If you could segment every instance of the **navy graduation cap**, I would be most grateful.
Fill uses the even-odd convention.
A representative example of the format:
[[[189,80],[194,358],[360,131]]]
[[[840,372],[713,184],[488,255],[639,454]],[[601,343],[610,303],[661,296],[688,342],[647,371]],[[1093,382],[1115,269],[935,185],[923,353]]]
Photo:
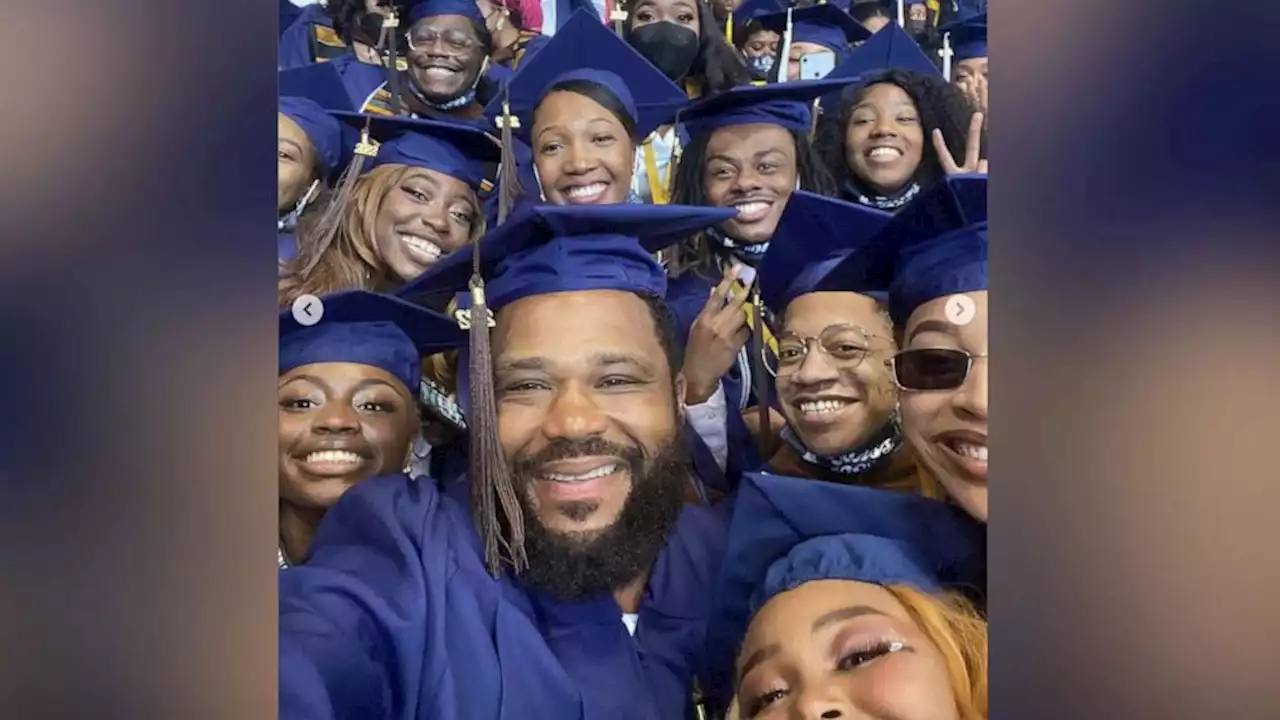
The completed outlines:
[[[328,111],[349,111],[353,109],[349,94],[337,70],[329,63],[316,63],[310,65],[278,73],[278,111],[293,120],[306,134],[331,177],[336,176],[343,165],[348,143],[355,138]]]
[[[731,208],[671,205],[622,204],[581,206],[527,205],[516,210],[506,223],[490,231],[477,245],[468,246],[446,256],[396,293],[402,297],[465,291],[473,270],[474,254],[478,251],[488,307],[494,311],[525,297],[550,293],[610,289],[665,295],[666,273],[651,255],[692,233],[734,217],[736,211]]]
[[[941,32],[945,35],[949,34],[954,60],[959,61],[977,58],[983,58],[988,56],[987,43],[987,16],[985,11],[959,20],[941,28]]]
[[[792,25],[790,43],[803,42],[820,45],[835,52],[840,59],[846,56],[850,45],[870,37],[870,32],[855,20],[844,10],[832,3],[825,3],[792,10],[782,10],[759,16],[758,21],[765,27],[785,36],[789,12]]]
[[[475,127],[452,122],[419,119],[402,116],[387,116],[335,111],[335,116],[356,128],[368,127],[370,138],[378,142],[376,153],[368,163],[369,168],[387,164],[401,164],[433,170],[461,180],[478,191],[486,186],[492,168],[500,161],[501,153],[500,147],[494,139]]]
[[[920,48],[914,39],[895,23],[891,22],[858,47],[826,77],[831,78],[860,78],[875,72],[891,70],[902,70],[942,78],[940,70]]]
[[[890,314],[896,326],[902,327],[918,307],[932,300],[954,294],[987,289],[987,176],[978,174],[952,175],[915,197],[892,218],[863,251],[835,263],[822,278],[815,280],[815,289],[838,290],[852,281],[888,285]]]
[[[781,216],[771,244],[760,264],[758,281],[762,302],[775,313],[783,313],[794,298],[818,290],[818,283],[836,263],[873,241],[893,217],[890,213],[805,191],[794,191]],[[844,284],[839,288],[827,286],[822,289],[852,291],[883,299],[888,284],[878,278],[848,274],[838,279]]]
[[[495,97],[485,109],[485,115],[501,126],[504,121],[504,102],[519,123],[513,130],[518,138],[528,143],[535,109],[552,86],[568,80],[588,80],[604,86],[619,100],[635,123],[639,137],[646,137],[660,125],[668,121],[688,100],[687,94],[591,13],[581,10],[573,15],[537,53],[525,61],[506,85],[507,94]]]
[[[818,79],[759,85],[741,85],[703,98],[679,114],[678,120],[691,138],[726,127],[747,124],[774,124],[795,132],[806,134],[811,130],[811,101],[849,85],[850,79]]]
[[[466,336],[451,318],[419,307],[392,296],[361,290],[326,295],[319,300],[323,306],[319,322],[309,326],[298,323],[291,309],[282,311],[279,318],[279,375],[309,364],[335,362],[364,364],[382,369],[402,382],[412,396],[417,398],[421,377],[422,357],[465,345]]]
[[[280,97],[278,104],[278,111],[295,122],[307,137],[320,159],[329,177],[334,178],[341,169],[348,141],[355,136],[350,132],[319,104],[307,97]]]
[[[909,494],[825,482],[759,474],[747,474],[740,485],[727,538],[726,551],[706,639],[713,666],[707,691],[718,705],[727,704],[734,686],[734,657],[753,615],[772,597],[810,581],[827,579],[850,580],[882,585],[907,584],[926,592],[950,589],[981,597],[986,585],[986,527],[951,504]]]
[[[425,18],[452,15],[465,17],[483,26],[485,22],[474,0],[421,0],[410,5],[408,9],[408,16],[411,25]]]

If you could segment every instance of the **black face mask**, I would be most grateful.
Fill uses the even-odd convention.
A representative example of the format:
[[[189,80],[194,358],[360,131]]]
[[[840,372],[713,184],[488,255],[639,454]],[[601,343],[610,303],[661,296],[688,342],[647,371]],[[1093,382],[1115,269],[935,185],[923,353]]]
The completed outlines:
[[[906,33],[914,38],[917,38],[925,34],[927,25],[927,20],[923,19],[908,19],[905,23],[905,29]]]
[[[696,32],[686,27],[667,21],[662,21],[645,25],[635,29],[630,33],[629,42],[632,47],[665,74],[671,81],[679,81],[689,73],[697,57],[699,49],[699,38]]]

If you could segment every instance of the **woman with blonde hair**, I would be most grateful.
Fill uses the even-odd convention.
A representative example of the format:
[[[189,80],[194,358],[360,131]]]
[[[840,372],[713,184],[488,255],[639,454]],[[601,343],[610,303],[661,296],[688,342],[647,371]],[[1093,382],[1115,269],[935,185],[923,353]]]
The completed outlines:
[[[710,665],[705,688],[710,705],[729,708],[728,717],[741,719],[891,717],[901,720],[985,720],[987,716],[987,625],[976,605],[985,589],[985,528],[956,507],[921,497],[854,486],[752,474],[741,485],[730,529],[726,557],[707,639]]]
[[[303,294],[321,295],[355,288],[389,293],[414,278],[444,256],[479,239],[485,229],[481,195],[487,191],[501,151],[494,140],[478,129],[446,122],[334,112],[337,117],[367,132],[355,149],[355,158],[333,191],[300,220],[297,254],[283,266],[278,286],[278,301],[283,308]]]

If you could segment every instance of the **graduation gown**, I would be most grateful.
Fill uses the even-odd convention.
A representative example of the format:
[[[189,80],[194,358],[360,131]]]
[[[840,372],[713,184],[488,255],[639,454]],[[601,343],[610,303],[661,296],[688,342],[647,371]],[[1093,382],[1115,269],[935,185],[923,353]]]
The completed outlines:
[[[313,542],[308,564],[281,573],[279,634],[280,714],[281,719],[378,718],[453,720],[552,718],[664,720],[691,717],[692,678],[710,668],[703,643],[711,594],[723,554],[726,529],[725,508],[686,507],[669,542],[656,561],[642,600],[635,637],[629,634],[611,594],[577,602],[559,602],[504,576],[496,580],[488,575],[468,507],[431,483],[392,476],[367,481],[349,491],[327,515]]]
[[[323,6],[317,3],[301,8],[290,24],[281,31],[278,44],[278,70],[287,70],[338,57],[346,53],[346,47],[334,28],[332,20],[327,14]],[[285,13],[282,8],[282,22]]]

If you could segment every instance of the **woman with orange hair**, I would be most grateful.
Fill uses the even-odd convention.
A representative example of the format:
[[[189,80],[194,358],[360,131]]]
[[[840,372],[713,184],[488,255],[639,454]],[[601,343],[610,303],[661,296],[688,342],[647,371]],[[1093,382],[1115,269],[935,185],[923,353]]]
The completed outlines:
[[[745,479],[736,502],[716,611],[708,631],[708,700],[719,707],[729,706],[729,719],[894,717],[900,720],[987,720],[987,624],[973,603],[985,589],[985,528],[958,508],[926,498],[854,486],[754,474]]]

